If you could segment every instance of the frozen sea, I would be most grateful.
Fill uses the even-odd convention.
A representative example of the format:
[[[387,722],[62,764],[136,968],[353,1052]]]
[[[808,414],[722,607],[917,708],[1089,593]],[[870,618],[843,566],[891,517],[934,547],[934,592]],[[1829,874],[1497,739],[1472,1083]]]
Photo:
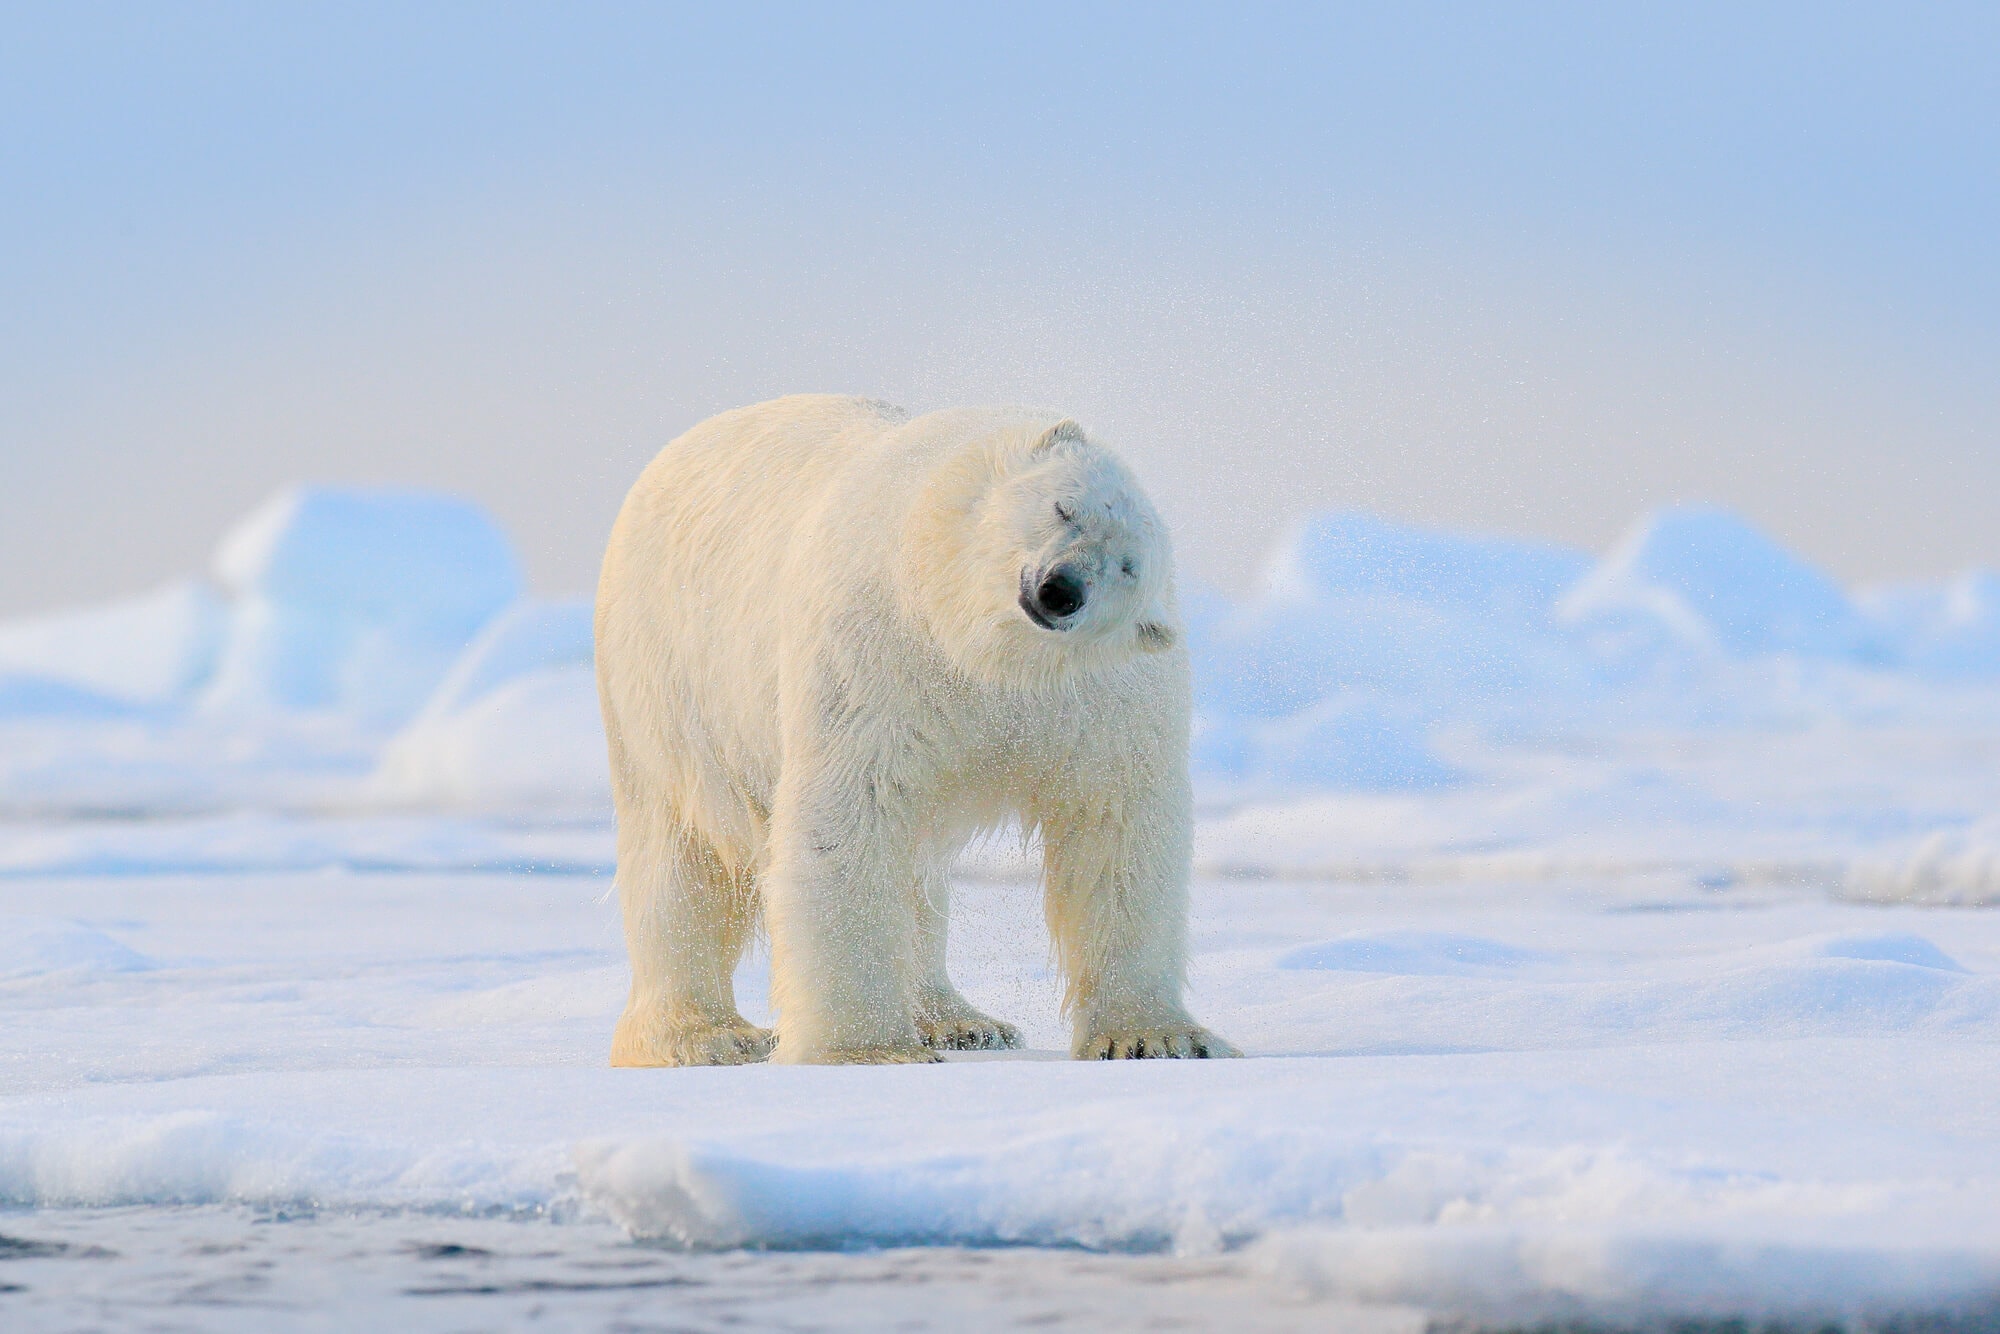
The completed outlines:
[[[1244,1062],[1067,1062],[1030,850],[996,840],[960,863],[950,946],[960,988],[1025,1033],[1028,1048],[921,1067],[610,1070],[608,1039],[626,987],[585,608],[523,599],[503,534],[448,498],[305,490],[280,495],[224,541],[213,572],[130,602],[0,628],[0,1329],[1005,1329],[1854,1328],[2000,1331],[2000,579],[1985,574],[1851,594],[1724,514],[1656,515],[1607,556],[1325,516],[1286,539],[1254,597],[1186,599],[1198,688],[1192,1006],[1250,1055]],[[737,980],[746,1014],[767,1019],[765,964],[753,955]]]

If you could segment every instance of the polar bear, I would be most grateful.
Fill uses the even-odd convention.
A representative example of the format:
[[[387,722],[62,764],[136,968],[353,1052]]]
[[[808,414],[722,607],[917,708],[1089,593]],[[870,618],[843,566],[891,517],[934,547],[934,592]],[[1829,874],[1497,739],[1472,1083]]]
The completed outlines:
[[[608,544],[596,607],[597,664],[618,823],[617,880],[633,977],[611,1055],[615,1066],[730,1064],[764,1059],[819,1063],[932,1061],[941,1050],[1018,1047],[1018,1031],[969,1004],[945,973],[948,868],[970,836],[1013,819],[1042,838],[1046,906],[1078,1058],[1225,1056],[1239,1053],[1190,1017],[1182,1002],[1192,806],[1187,772],[1190,668],[1176,620],[1168,534],[1130,472],[1072,421],[1018,409],[949,410],[916,418],[878,401],[799,395],[722,414],[669,443],[629,492]],[[736,1008],[732,974],[760,917],[769,939],[776,1035],[745,1022]]]

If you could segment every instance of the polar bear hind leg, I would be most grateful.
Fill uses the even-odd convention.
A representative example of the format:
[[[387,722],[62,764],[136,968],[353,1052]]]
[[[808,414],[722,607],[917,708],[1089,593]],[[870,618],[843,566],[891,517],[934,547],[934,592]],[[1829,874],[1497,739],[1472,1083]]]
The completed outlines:
[[[615,1029],[611,1063],[616,1067],[744,1064],[764,1060],[772,1050],[772,1033],[745,1020],[735,1006],[733,975],[756,922],[756,895],[747,874],[733,873],[705,840],[664,804],[646,801],[620,802],[618,888],[633,971],[632,992]]]

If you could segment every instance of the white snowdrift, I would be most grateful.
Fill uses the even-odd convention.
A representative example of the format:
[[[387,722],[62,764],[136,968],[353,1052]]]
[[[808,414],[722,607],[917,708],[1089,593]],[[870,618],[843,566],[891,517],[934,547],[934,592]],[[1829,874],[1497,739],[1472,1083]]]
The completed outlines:
[[[126,704],[163,705],[186,701],[212,674],[224,631],[226,612],[222,599],[206,583],[190,580],[173,583],[140,598],[0,625],[0,680],[49,682],[51,702],[31,711],[25,700],[25,685],[16,684],[13,705],[0,704],[0,713],[62,712],[52,699],[63,687]]]
[[[1558,685],[1576,673],[1582,664],[1568,661],[1548,629],[1548,612],[1564,587],[1588,569],[1587,556],[1562,546],[1436,532],[1359,515],[1334,514],[1303,524],[1278,544],[1256,597],[1192,636],[1201,703],[1205,712],[1268,719],[1294,715],[1338,693],[1388,696],[1432,706],[1444,700],[1479,700]]]
[[[1363,1231],[1302,1230],[1276,1235],[1257,1246],[1257,1259],[1267,1273],[1315,1296],[1426,1305],[1478,1321],[1506,1324],[1584,1319],[1647,1328],[1682,1319],[1871,1323],[1914,1313],[1948,1316],[1983,1316],[2000,1290],[2000,1257],[1991,1249],[1955,1243],[1883,1245],[1880,1236],[1856,1232],[1817,1245],[1775,1240],[1751,1226],[1725,1238],[1645,1228],[1548,1223],[1525,1226],[1484,1225],[1441,1236],[1429,1228],[1391,1228]],[[1914,1217],[1937,1200],[1907,1201]]]
[[[140,970],[154,966],[148,959],[103,932],[72,920],[10,916],[0,916],[0,980],[30,977],[73,970],[123,972]]]
[[[1840,877],[1840,888],[1848,897],[1865,901],[1971,905],[2000,904],[2000,816],[1992,816],[1966,827],[1941,830],[1926,835],[1916,847],[1901,857],[1874,856],[1857,859]]]
[[[563,1156],[554,1146],[540,1153],[466,1143],[422,1147],[372,1136],[298,1130],[284,1121],[251,1120],[192,1110],[143,1116],[88,1117],[40,1134],[0,1124],[0,1202],[35,1207],[108,1207],[228,1202],[368,1208],[438,1208],[454,1212],[546,1208]]]
[[[370,787],[373,799],[390,804],[556,811],[599,811],[609,805],[609,777],[594,675],[591,609],[587,602],[521,603],[498,617],[472,643],[416,719],[390,742]]]
[[[1700,653],[1746,656],[1779,652],[1867,661],[1884,658],[1884,651],[1838,585],[1731,513],[1713,508],[1689,507],[1660,510],[1631,531],[1584,580],[1562,597],[1559,618],[1600,638],[1623,638],[1614,651],[1656,653],[1669,646]]]
[[[1986,570],[1969,570],[1945,582],[1876,586],[1862,589],[1859,600],[1862,610],[1898,648],[1901,661],[1920,675],[1948,680],[1989,679],[2000,676],[2000,576]]]
[[[602,811],[610,804],[609,778],[594,669],[586,666],[534,670],[507,682],[455,711],[422,717],[392,740],[370,789],[371,799],[393,805],[537,811],[547,814]]]

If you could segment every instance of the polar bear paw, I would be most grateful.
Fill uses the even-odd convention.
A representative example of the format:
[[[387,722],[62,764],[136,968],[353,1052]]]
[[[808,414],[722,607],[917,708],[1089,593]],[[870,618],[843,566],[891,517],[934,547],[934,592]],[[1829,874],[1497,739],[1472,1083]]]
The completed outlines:
[[[1168,1059],[1239,1058],[1243,1053],[1232,1044],[1198,1025],[1184,1021],[1158,1025],[1140,1025],[1093,1032],[1075,1043],[1072,1054],[1078,1059]]]
[[[775,1040],[771,1031],[753,1025],[740,1018],[718,1022],[709,1020],[675,1023],[658,1016],[635,1016],[628,1011],[617,1023],[610,1063],[615,1067],[662,1067],[747,1064],[764,1061],[772,1052]]]
[[[1022,1046],[1021,1034],[1015,1026],[975,1011],[943,1016],[919,1015],[915,1021],[925,1046],[936,1050],[979,1051],[1015,1050]]]

